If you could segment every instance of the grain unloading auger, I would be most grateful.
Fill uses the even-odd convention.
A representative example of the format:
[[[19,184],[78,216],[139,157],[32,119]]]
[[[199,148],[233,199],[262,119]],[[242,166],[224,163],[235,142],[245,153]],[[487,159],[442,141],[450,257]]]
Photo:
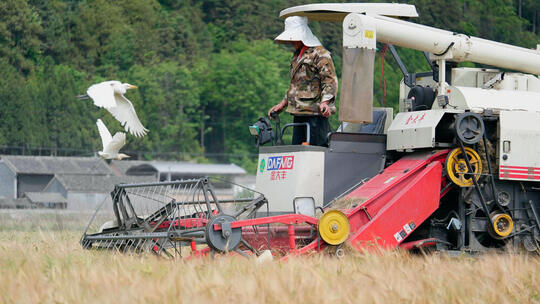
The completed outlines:
[[[540,81],[540,50],[531,50],[419,25],[399,19],[417,16],[415,6],[396,4],[316,4],[290,8],[281,12],[280,17],[303,15],[314,21],[343,21],[343,67],[340,92],[340,129],[329,135],[329,147],[279,145],[260,148],[254,199],[219,203],[206,179],[153,185],[163,190],[141,190],[149,185],[119,185],[113,195],[116,222],[110,222],[94,234],[85,233],[81,242],[85,247],[152,252],[162,255],[199,255],[211,252],[234,252],[247,255],[269,250],[278,255],[302,254],[329,249],[340,255],[342,245],[348,243],[355,249],[432,247],[439,250],[479,252],[508,247],[534,252],[540,249]],[[373,75],[377,41],[386,43],[404,75],[400,88],[399,113],[394,117],[392,108],[373,108]],[[415,73],[408,72],[393,45],[423,51],[432,71]],[[131,210],[133,192],[167,193],[150,212]],[[273,134],[269,123],[262,120],[250,130],[259,143],[274,141],[281,143],[283,132]],[[456,62],[469,61],[533,74],[482,68],[458,68]],[[175,185],[189,188],[192,192],[169,190]],[[192,193],[189,198],[183,198],[177,193]]]

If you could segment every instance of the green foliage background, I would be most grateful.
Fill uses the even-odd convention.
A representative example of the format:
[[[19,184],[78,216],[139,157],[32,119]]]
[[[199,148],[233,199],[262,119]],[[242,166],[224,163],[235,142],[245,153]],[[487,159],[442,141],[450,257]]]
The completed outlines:
[[[101,117],[112,132],[120,130],[118,123],[106,112],[95,107],[88,101],[78,101],[75,96],[84,93],[92,83],[114,79],[140,86],[138,90],[131,91],[126,95],[134,104],[142,122],[151,131],[142,139],[130,138],[125,150],[136,158],[161,158],[187,160],[233,162],[254,172],[256,152],[246,127],[265,113],[270,106],[280,101],[288,86],[288,64],[292,49],[274,44],[272,40],[282,29],[284,22],[277,17],[280,10],[295,5],[309,3],[304,1],[266,0],[254,1],[232,0],[116,0],[1,0],[0,5],[0,109],[0,153],[90,155],[101,147],[95,121]],[[540,0],[410,0],[405,2],[415,4],[421,16],[415,22],[530,48],[539,43]],[[387,97],[383,97],[381,86],[380,57],[375,72],[376,104],[397,107],[399,83],[402,76],[391,56],[386,56],[385,75],[387,82]],[[341,24],[311,23],[312,30],[332,53],[339,75],[341,68]],[[398,49],[409,70],[429,70],[422,54],[412,50]],[[332,128],[338,127],[337,117],[332,117]],[[289,115],[282,115],[285,122],[290,121]]]

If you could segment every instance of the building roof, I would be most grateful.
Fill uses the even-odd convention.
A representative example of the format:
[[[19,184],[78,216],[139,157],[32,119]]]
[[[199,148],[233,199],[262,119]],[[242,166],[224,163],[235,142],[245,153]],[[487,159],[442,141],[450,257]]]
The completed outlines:
[[[94,157],[61,157],[39,156],[18,156],[2,155],[0,158],[0,162],[4,162],[13,172],[20,174],[89,174],[108,175],[113,174],[113,172],[106,162],[100,158]]]
[[[115,185],[123,183],[138,183],[151,182],[155,181],[155,178],[146,176],[111,176],[89,175],[81,175],[57,174],[46,187],[45,192],[51,184],[57,181],[68,191],[83,192],[93,192],[104,193],[112,191]]]
[[[184,162],[175,162],[153,161],[147,163],[132,167],[125,171],[127,175],[142,175],[156,173],[167,173],[191,176],[222,175],[243,175],[247,172],[242,168],[234,164],[204,164]]]
[[[126,171],[131,168],[137,166],[148,163],[148,161],[136,160],[112,160],[110,164],[110,165],[113,169],[114,170],[118,170],[118,172],[122,175],[126,174]]]
[[[25,192],[24,196],[29,199],[31,203],[66,203],[67,201],[60,193],[54,192]]]

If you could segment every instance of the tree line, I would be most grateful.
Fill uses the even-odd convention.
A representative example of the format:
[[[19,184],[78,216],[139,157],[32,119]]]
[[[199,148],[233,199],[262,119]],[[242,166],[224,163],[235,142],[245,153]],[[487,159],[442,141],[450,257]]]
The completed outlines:
[[[83,94],[92,83],[114,79],[137,85],[140,89],[129,91],[126,96],[134,103],[143,124],[151,131],[142,139],[130,138],[125,150],[140,151],[134,157],[151,159],[160,153],[174,159],[233,162],[254,171],[256,150],[246,127],[265,113],[270,106],[280,101],[287,88],[291,48],[273,43],[273,38],[283,30],[283,21],[278,18],[279,11],[290,6],[308,3],[303,1],[268,0],[254,1],[230,0],[116,0],[2,0],[0,4],[0,70],[4,73],[0,80],[0,147],[43,147],[52,154],[63,149],[97,151],[101,143],[95,124],[96,118],[102,118],[112,132],[122,130],[117,122],[103,110],[94,107],[90,101],[79,101],[74,96]],[[412,21],[458,32],[530,48],[539,43],[540,2],[535,0],[411,0],[406,2],[416,5],[420,18]],[[391,56],[385,56],[384,74],[387,84],[385,97],[381,83],[381,58],[378,54],[375,73],[375,104],[397,108],[401,73]],[[341,24],[311,22],[311,28],[333,55],[338,75],[341,70]],[[410,70],[429,70],[422,53],[399,48],[402,59]],[[330,121],[334,129],[338,126],[337,116]],[[284,122],[290,121],[289,115],[282,115]]]

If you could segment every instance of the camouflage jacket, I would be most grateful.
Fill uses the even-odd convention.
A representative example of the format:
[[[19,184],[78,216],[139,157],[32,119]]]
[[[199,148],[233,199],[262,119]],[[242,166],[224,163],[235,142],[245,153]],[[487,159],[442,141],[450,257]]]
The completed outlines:
[[[285,97],[288,103],[287,112],[296,115],[320,115],[319,106],[322,101],[329,101],[331,112],[335,114],[335,100],[338,88],[338,81],[330,52],[320,45],[316,47],[307,47],[299,59],[298,57],[300,50],[296,51],[291,60],[290,66],[291,70],[290,75],[291,79],[289,89]]]

